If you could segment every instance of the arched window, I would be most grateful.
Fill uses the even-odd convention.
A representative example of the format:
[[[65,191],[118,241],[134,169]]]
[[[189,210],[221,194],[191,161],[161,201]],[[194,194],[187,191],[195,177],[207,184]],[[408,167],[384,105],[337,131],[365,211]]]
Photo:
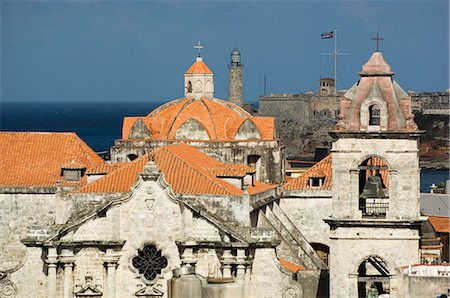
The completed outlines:
[[[374,104],[369,107],[369,125],[374,126],[380,126],[380,109],[378,105]]]
[[[191,81],[188,81],[187,87],[187,91],[188,93],[192,93],[192,85]]]
[[[389,195],[388,190],[389,180],[388,167],[384,160],[374,156],[367,159],[358,167],[359,173],[359,209],[362,213],[362,216],[366,218],[385,218],[389,207]]]
[[[374,255],[370,256],[359,265],[358,272],[358,298],[377,297],[382,294],[388,294],[390,291],[390,280],[389,276],[390,274],[387,266],[383,259],[378,256]]]
[[[320,243],[311,243],[311,247],[315,250],[318,255],[327,266],[328,264],[329,252],[329,248],[327,245]]]

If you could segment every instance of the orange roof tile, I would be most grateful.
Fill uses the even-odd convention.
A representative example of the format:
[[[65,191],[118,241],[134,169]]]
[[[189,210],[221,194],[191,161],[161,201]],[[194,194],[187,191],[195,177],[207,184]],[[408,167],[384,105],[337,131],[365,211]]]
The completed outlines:
[[[61,173],[61,166],[70,164],[73,161],[78,164],[88,168],[104,163],[103,159],[96,154],[89,146],[74,133],[46,132],[0,132],[0,187],[54,187],[57,181],[62,180]]]
[[[155,140],[174,140],[177,130],[188,120],[193,119],[199,123],[205,130],[211,140],[226,141],[233,141],[240,126],[245,120],[249,119],[253,122],[260,133],[262,139],[274,139],[275,135],[275,123],[273,117],[254,117],[240,107],[232,103],[215,98],[211,99],[203,98],[199,100],[188,98],[182,98],[170,102],[159,107],[145,117],[125,117],[122,129],[122,139],[128,139],[132,128],[135,122],[140,119],[144,122]]]
[[[329,155],[320,161],[310,168],[297,178],[291,179],[284,185],[284,190],[331,190],[332,184],[332,158],[330,153]],[[383,159],[376,157],[372,157],[368,161],[367,166],[378,166],[382,167],[387,165]],[[311,187],[309,184],[309,178],[325,178],[323,183],[321,187]],[[386,187],[389,187],[389,173],[387,169],[381,169],[380,172],[382,180]],[[366,175],[366,179],[370,176],[374,174],[367,170]]]
[[[305,270],[305,267],[288,261],[282,258],[279,259],[280,264],[288,270],[294,273],[299,272],[297,271]]]
[[[284,185],[284,189],[289,190],[311,190],[309,189],[331,190],[332,176],[332,169],[331,167],[332,163],[331,154],[330,154],[305,172],[300,176],[296,178],[291,180]],[[320,176],[325,178],[323,183],[321,187],[311,187],[309,184],[309,178],[312,177],[312,178],[317,177],[317,173],[321,173]]]
[[[450,231],[450,217],[436,216],[428,216],[428,219],[432,225],[435,231],[439,233],[449,233]]]
[[[197,57],[196,61],[193,63],[185,73],[186,74],[213,74],[213,73],[203,61],[201,57]]]
[[[125,163],[121,163],[121,165],[116,167],[116,169],[111,172],[103,177],[73,192],[74,193],[125,193],[130,191],[132,187],[138,179],[138,174],[142,172],[145,165],[149,160],[148,155],[144,155],[136,159],[131,162]]]
[[[217,177],[217,168],[223,168],[229,175],[236,175],[236,169],[240,176],[243,172],[253,173],[253,169],[246,165],[233,165],[223,163],[209,156],[186,144],[179,144],[162,147],[155,150],[154,155],[155,161],[159,166],[164,175],[165,180],[171,185],[174,192],[184,194],[202,194],[225,195],[243,195],[243,190]],[[277,185],[263,183],[256,181],[254,186],[248,188],[249,194],[253,194],[260,193],[275,188]]]
[[[252,174],[256,173],[256,170],[249,166],[242,164],[224,164],[218,167],[208,168],[208,170],[212,172],[215,176],[220,177],[240,177],[240,178],[244,177],[248,174]]]

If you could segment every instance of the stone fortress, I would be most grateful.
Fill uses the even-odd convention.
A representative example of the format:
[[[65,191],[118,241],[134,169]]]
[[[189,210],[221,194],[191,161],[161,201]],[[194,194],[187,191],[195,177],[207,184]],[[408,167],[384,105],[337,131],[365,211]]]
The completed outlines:
[[[124,118],[121,137],[111,149],[111,162],[105,162],[74,133],[0,132],[0,207],[0,298],[46,297],[50,298],[103,297],[113,298],[144,297],[178,298],[183,297],[263,298],[312,297],[413,297],[433,297],[448,290],[450,267],[443,265],[428,266],[421,262],[427,258],[438,264],[447,257],[441,254],[441,246],[423,247],[421,229],[427,218],[420,215],[418,142],[422,133],[414,122],[411,97],[392,79],[393,73],[380,52],[375,52],[362,69],[360,81],[340,97],[338,124],[332,129],[332,153],[296,179],[285,177],[285,148],[277,134],[273,117],[253,116],[242,108],[242,69],[238,50],[233,50],[230,70],[230,91],[234,102],[214,98],[214,75],[200,55],[184,74],[184,97],[170,101],[145,116]],[[431,239],[436,236],[431,228]]]
[[[323,78],[319,80],[317,92],[310,91],[306,93],[289,93],[264,95],[259,98],[259,104],[258,115],[275,117],[276,121],[276,128],[287,148],[286,153],[288,157],[310,157],[314,156],[315,148],[323,146],[325,142],[329,144],[333,140],[327,133],[334,129],[339,117],[339,111],[340,99],[348,90],[336,90],[333,78]],[[432,121],[436,121],[434,116],[444,116],[448,118],[450,114],[449,107],[449,101],[450,95],[449,90],[438,92],[415,92],[410,90],[406,93],[412,98],[412,108],[414,113],[430,116]],[[447,137],[448,133],[439,133],[443,138]]]

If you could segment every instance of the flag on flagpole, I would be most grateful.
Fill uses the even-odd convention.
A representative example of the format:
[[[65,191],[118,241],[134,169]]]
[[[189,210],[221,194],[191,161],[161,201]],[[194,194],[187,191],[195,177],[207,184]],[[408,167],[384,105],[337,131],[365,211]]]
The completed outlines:
[[[328,32],[326,32],[321,34],[321,39],[326,39],[335,37],[334,36],[334,32],[332,31]]]

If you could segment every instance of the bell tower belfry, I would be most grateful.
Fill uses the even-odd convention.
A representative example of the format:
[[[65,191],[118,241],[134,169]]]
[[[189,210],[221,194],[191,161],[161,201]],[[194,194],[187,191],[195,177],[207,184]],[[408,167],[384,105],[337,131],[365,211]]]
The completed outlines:
[[[199,42],[194,48],[198,49],[198,55],[195,62],[191,65],[184,75],[184,96],[187,98],[201,99],[202,98],[212,99],[214,96],[214,82],[213,78],[214,74],[204,62],[201,56],[200,51],[203,47]]]
[[[420,216],[419,202],[420,188],[418,148],[421,133],[415,124],[411,110],[411,99],[392,78],[393,73],[380,52],[376,51],[362,69],[359,80],[340,100],[340,117],[335,131],[330,133],[334,139],[332,150],[332,212],[331,217],[324,219],[330,226],[330,297],[367,297],[368,293],[389,293],[391,297],[396,297],[396,268],[402,266],[419,262],[419,227],[423,220]]]

